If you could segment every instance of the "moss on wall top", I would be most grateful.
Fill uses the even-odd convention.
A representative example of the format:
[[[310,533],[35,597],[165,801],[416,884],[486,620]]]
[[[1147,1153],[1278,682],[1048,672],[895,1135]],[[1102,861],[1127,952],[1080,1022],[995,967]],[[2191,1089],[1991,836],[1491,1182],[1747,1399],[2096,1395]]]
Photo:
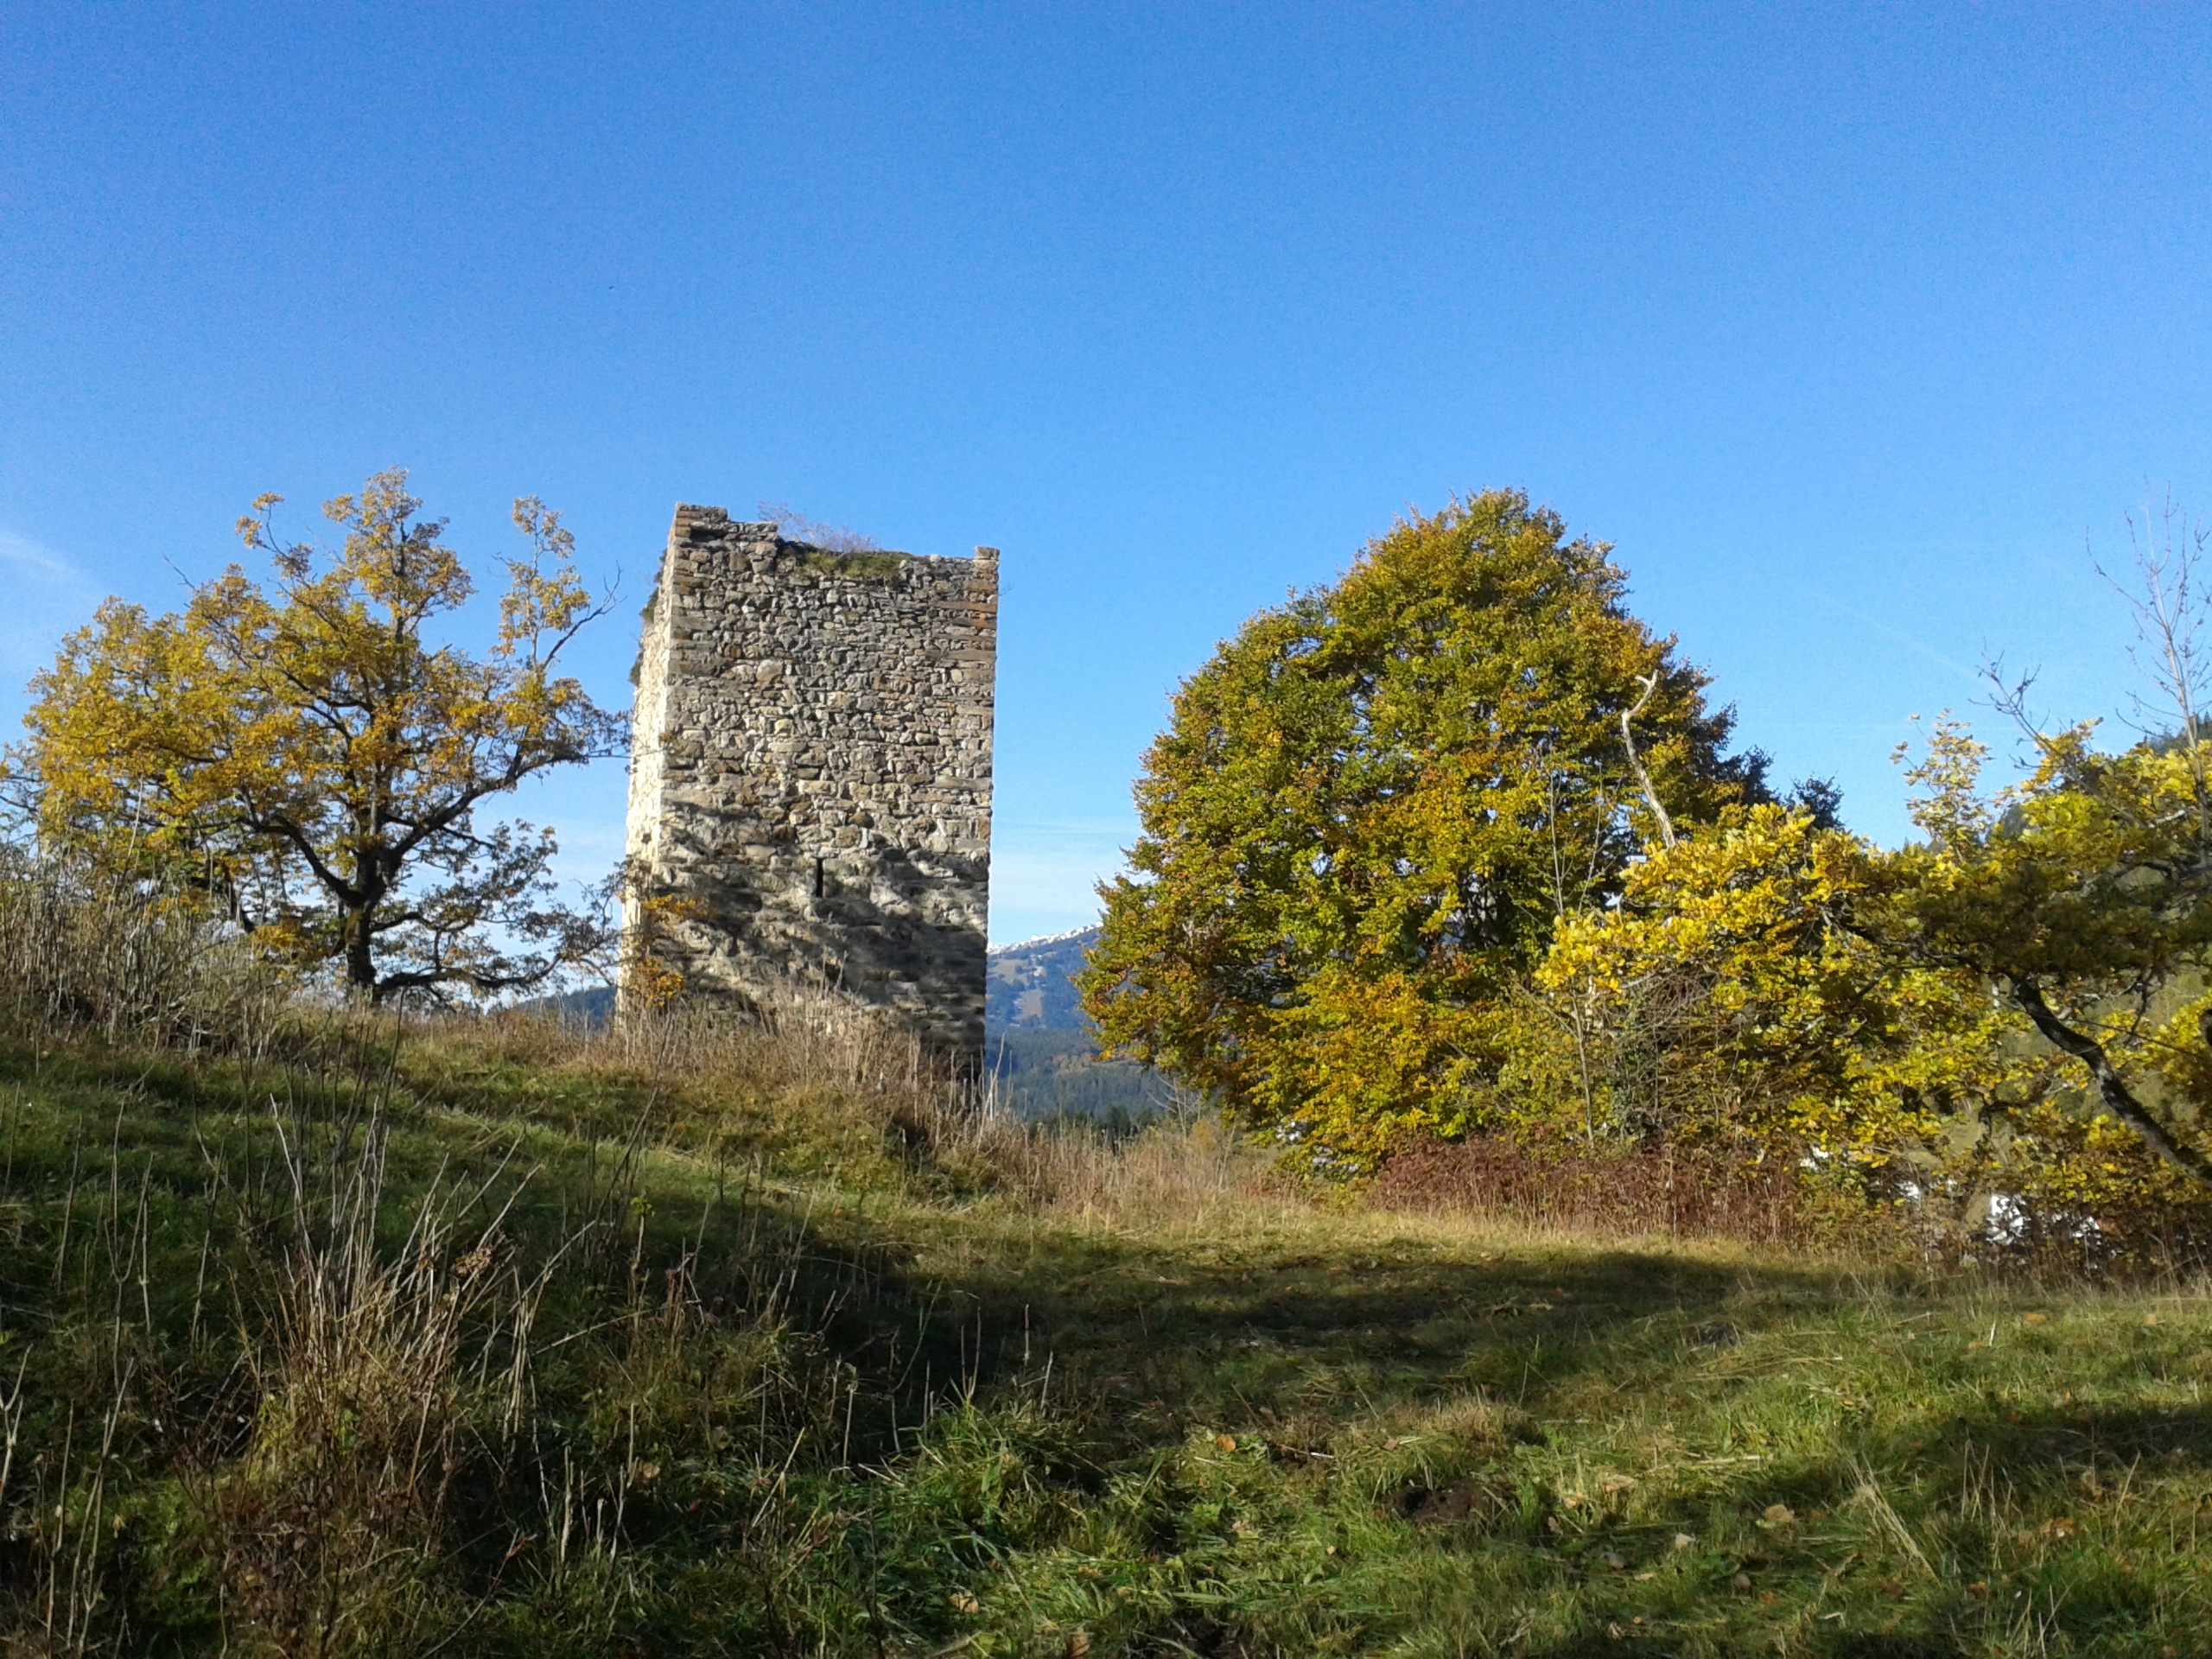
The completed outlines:
[[[913,562],[915,555],[885,551],[838,553],[798,544],[791,544],[799,561],[804,567],[830,575],[874,581],[897,581],[907,565]]]

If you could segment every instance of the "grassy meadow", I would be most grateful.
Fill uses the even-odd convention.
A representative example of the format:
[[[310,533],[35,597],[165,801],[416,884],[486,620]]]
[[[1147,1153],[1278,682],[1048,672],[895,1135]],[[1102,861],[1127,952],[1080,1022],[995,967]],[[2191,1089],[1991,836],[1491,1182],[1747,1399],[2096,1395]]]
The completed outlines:
[[[2212,1586],[2196,1541],[2212,1502],[2212,1408],[2202,1397],[2212,1306],[2195,1280],[2100,1286],[1705,1242],[1537,1232],[1472,1216],[1394,1214],[1294,1187],[1211,1122],[1168,1122],[1115,1144],[958,1111],[906,1047],[819,1006],[751,1028],[678,1019],[594,1038],[539,1020],[394,1020],[215,998],[222,1018],[168,1019],[199,967],[144,972],[137,1003],[102,1005],[27,972],[15,938],[0,1056],[0,1644],[10,1654],[518,1655],[2184,1655],[2212,1652]]]

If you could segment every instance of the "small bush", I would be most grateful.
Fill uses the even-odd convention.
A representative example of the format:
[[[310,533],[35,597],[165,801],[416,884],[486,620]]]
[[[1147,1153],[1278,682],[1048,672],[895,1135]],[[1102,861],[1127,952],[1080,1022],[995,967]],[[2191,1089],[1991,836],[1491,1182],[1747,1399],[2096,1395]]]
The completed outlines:
[[[1795,1160],[1773,1151],[1733,1146],[1609,1145],[1579,1147],[1524,1142],[1503,1136],[1480,1136],[1454,1142],[1430,1137],[1403,1147],[1388,1160],[1371,1184],[1370,1202],[1382,1209],[1460,1213],[1562,1232],[1731,1239],[1783,1247],[1802,1246],[1822,1234],[1824,1217]]]

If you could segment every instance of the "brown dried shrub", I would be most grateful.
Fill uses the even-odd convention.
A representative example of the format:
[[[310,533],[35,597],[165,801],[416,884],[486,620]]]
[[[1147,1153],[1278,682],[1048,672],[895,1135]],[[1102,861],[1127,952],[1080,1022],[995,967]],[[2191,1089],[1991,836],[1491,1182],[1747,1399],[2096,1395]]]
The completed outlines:
[[[1810,1189],[1796,1159],[1777,1148],[1721,1144],[1573,1145],[1492,1135],[1453,1141],[1431,1137],[1405,1145],[1386,1160],[1370,1188],[1370,1202],[1386,1210],[1464,1214],[1557,1232],[1729,1239],[1782,1248],[1808,1245],[1832,1234],[1834,1217]]]

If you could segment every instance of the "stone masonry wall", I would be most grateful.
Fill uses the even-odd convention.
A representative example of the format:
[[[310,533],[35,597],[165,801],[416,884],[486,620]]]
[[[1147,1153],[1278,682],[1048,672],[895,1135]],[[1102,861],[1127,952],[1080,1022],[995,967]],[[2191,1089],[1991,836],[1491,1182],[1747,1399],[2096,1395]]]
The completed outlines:
[[[998,553],[981,547],[972,561],[887,553],[833,554],[782,539],[774,524],[734,522],[720,508],[678,505],[641,641],[630,777],[627,851],[647,890],[694,901],[697,915],[677,922],[659,953],[697,989],[757,1006],[792,980],[819,976],[853,1001],[893,1013],[931,1043],[972,1065],[981,1058],[984,1012]]]

